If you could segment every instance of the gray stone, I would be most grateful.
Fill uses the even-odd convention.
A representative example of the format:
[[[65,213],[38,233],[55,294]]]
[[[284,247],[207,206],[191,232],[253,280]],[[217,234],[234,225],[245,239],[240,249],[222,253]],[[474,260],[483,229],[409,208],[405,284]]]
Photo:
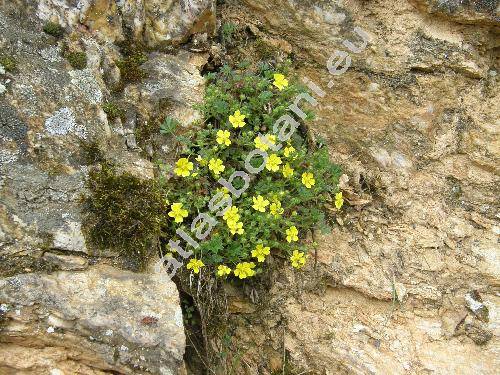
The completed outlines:
[[[175,374],[182,363],[185,341],[178,293],[174,283],[159,275],[139,274],[115,269],[108,266],[94,266],[83,272],[62,271],[47,275],[37,273],[20,275],[0,280],[0,302],[5,308],[8,320],[2,331],[2,342],[15,341],[18,347],[28,347],[37,342],[39,348],[49,349],[64,341],[67,351],[80,350],[82,354],[76,362],[103,370],[112,370],[125,373],[160,373],[163,367]],[[15,358],[5,359],[9,367],[16,369],[26,369],[25,364],[17,362]],[[44,367],[47,371],[54,365],[53,358],[47,357]],[[5,353],[13,349],[0,346],[0,364]],[[154,318],[156,323],[150,325],[145,318]],[[38,352],[37,356],[42,359],[43,353]],[[125,350],[115,350],[121,347]]]
[[[59,269],[67,271],[68,270],[85,270],[88,266],[88,261],[85,259],[77,256],[69,255],[63,255],[49,252],[45,252],[43,256],[45,260],[57,266]]]

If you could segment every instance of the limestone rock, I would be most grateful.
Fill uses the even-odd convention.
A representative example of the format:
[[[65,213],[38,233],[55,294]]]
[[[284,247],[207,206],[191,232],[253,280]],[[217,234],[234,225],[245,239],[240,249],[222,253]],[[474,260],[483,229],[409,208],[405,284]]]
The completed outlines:
[[[82,24],[93,34],[100,39],[110,41],[121,41],[129,37],[153,47],[168,44],[175,44],[187,40],[192,34],[203,33],[213,34],[215,30],[215,0],[187,0],[183,1],[143,0],[125,0],[121,1],[107,0],[84,0],[76,3],[70,0],[40,0],[38,3],[37,14],[40,19],[57,23],[71,30],[77,30]]]
[[[175,374],[181,365],[185,342],[178,293],[174,283],[159,276],[133,273],[119,270],[106,266],[96,266],[80,272],[62,271],[47,275],[31,273],[0,280],[0,302],[5,314],[0,347],[0,367],[12,371],[44,371],[48,373],[54,369],[74,373],[80,368],[89,368],[96,371],[116,371],[129,374],[138,373]],[[154,324],[147,323],[154,320]]]
[[[1,73],[1,82],[8,82],[0,103],[0,373],[101,374],[112,372],[128,374],[176,374],[181,371],[185,343],[179,297],[174,283],[156,274],[131,272],[102,264],[121,264],[115,253],[99,253],[86,240],[82,226],[84,211],[81,202],[89,169],[95,167],[96,161],[89,159],[86,151],[89,143],[99,142],[104,159],[114,164],[119,172],[126,171],[142,179],[153,178],[152,162],[140,156],[138,147],[128,147],[135,128],[125,133],[120,119],[109,121],[101,106],[113,95],[106,84],[117,82],[116,61],[122,57],[117,47],[108,42],[122,38],[121,21],[110,17],[108,28],[101,22],[115,12],[119,3],[109,2],[107,7],[101,7],[105,2],[80,2],[80,8],[72,1],[39,1],[35,5],[17,0],[0,4],[0,50],[16,60],[16,71]],[[170,90],[169,99],[176,100],[176,110],[184,114],[183,108],[191,108],[190,99],[200,97],[203,83],[196,64],[174,55],[160,55],[155,61],[175,70],[157,76],[157,84]],[[43,33],[40,18],[60,23],[74,34],[63,42]],[[63,54],[68,46],[84,52],[87,57],[87,68],[79,70],[73,69]],[[174,92],[181,84],[182,95],[175,97]],[[154,112],[143,111],[146,121]],[[137,109],[132,106],[131,117],[136,116]],[[193,94],[188,93],[193,84]]]
[[[500,148],[498,142],[498,82],[495,50],[498,40],[494,7],[486,11],[478,4],[495,4],[499,2],[449,2],[417,1],[421,3],[459,4],[457,10],[446,15],[392,0],[368,1],[364,3],[244,0],[219,9],[229,20],[250,25],[264,37],[280,38],[291,45],[299,79],[309,78],[325,92],[314,109],[316,117],[309,129],[328,144],[332,161],[338,162],[349,179],[342,180],[346,199],[345,208],[334,218],[343,225],[334,227],[332,234],[315,238],[319,245],[316,253],[311,254],[309,268],[296,273],[279,270],[269,278],[270,289],[258,290],[259,295],[269,295],[267,303],[255,304],[257,312],[243,317],[235,312],[231,323],[239,329],[232,343],[245,349],[243,374],[255,372],[273,355],[286,354],[290,367],[300,373],[345,374],[496,373],[495,358],[499,340],[498,296],[495,292],[500,276],[498,257],[498,193]],[[336,50],[349,52],[351,64],[344,74],[331,75],[326,63]],[[349,50],[346,40],[359,47],[364,45],[355,27],[365,31],[367,45],[357,52]],[[478,290],[483,302],[469,296],[470,290]],[[252,303],[249,295],[242,303]],[[358,197],[366,197],[360,206]]]
[[[436,14],[440,16],[450,18],[457,22],[468,24],[480,23],[485,24],[494,24],[498,26],[500,23],[500,9],[499,2],[495,0],[476,0],[465,2],[457,0],[448,0],[444,1],[434,0],[413,0],[414,3],[420,8],[432,14]]]

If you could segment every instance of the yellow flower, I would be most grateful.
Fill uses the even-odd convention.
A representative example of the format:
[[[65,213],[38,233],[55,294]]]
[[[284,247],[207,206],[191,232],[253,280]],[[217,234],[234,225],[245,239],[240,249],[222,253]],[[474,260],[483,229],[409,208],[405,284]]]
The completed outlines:
[[[252,207],[256,210],[260,212],[264,212],[266,211],[266,207],[268,206],[270,202],[266,199],[265,199],[260,195],[256,196],[258,197],[253,197],[253,203]]]
[[[184,209],[182,209],[183,204],[181,203],[173,203],[171,206],[171,211],[167,215],[173,218],[174,218],[176,223],[180,223],[183,222],[183,219],[188,216],[188,211]]]
[[[296,227],[295,226],[291,226],[290,228],[286,230],[286,235],[287,235],[286,239],[289,243],[293,241],[295,242],[298,241],[298,231]]]
[[[217,276],[222,277],[230,274],[231,273],[231,269],[225,265],[219,265],[218,268],[217,272]]]
[[[302,182],[306,187],[307,188],[311,188],[314,184],[315,186],[315,181],[313,173],[308,172],[304,172],[302,175]]]
[[[294,173],[294,169],[290,167],[290,166],[287,162],[283,168],[282,172],[284,177],[287,178],[292,177]]]
[[[230,136],[230,132],[226,130],[218,130],[217,135],[216,142],[219,144],[224,144],[225,146],[229,146],[231,143]]]
[[[225,187],[221,187],[223,188],[217,188],[216,191],[221,193],[223,194],[223,198],[227,198],[231,195],[229,195],[229,190]]]
[[[171,247],[169,247],[169,251],[166,254],[167,257],[173,257],[173,254],[178,252],[177,251],[175,248]]]
[[[266,256],[270,254],[270,247],[265,247],[261,244],[258,244],[255,249],[251,252],[252,257],[257,258],[258,262],[264,262]]]
[[[235,275],[241,279],[245,279],[245,278],[253,276],[256,272],[252,269],[255,268],[255,264],[252,262],[241,262],[243,263],[238,263],[234,271],[233,271]]]
[[[282,74],[276,73],[278,74],[274,74],[274,80],[273,85],[279,89],[277,90],[282,90],[286,87],[288,86],[288,81],[283,74]]]
[[[280,157],[275,154],[272,154],[268,157],[265,168],[269,170],[269,171],[273,171],[275,172],[279,170],[279,166],[282,162]]]
[[[223,170],[224,172],[225,166],[223,165],[223,161],[220,159],[216,159],[212,158],[209,162],[209,168],[215,175],[219,175]]]
[[[279,215],[283,214],[284,211],[279,201],[277,201],[270,204],[270,212],[274,217],[278,217]]]
[[[257,136],[254,140],[255,145],[257,149],[264,151],[267,151],[269,148],[268,143],[275,145],[276,143],[276,136],[274,135],[267,135],[262,137],[261,136]],[[264,141],[267,139],[267,142]]]
[[[201,166],[205,166],[207,165],[207,161],[200,155],[198,155],[196,159],[196,160]]]
[[[233,115],[230,115],[229,118],[230,123],[232,124],[234,128],[240,128],[246,125],[244,120],[246,116],[239,111],[240,110],[236,110]]]
[[[186,177],[190,175],[190,171],[193,170],[193,163],[191,162],[186,158],[182,158],[178,160],[176,164],[176,168],[174,169],[174,173],[179,176]]]
[[[236,222],[240,219],[240,215],[238,213],[238,208],[234,206],[232,206],[224,213],[223,218],[224,220],[228,221],[232,221]]]
[[[292,146],[287,146],[289,147],[285,147],[284,152],[284,156],[287,157],[288,157],[295,152],[295,148]]]
[[[335,205],[337,209],[340,209],[343,205],[344,201],[343,197],[342,192],[338,192],[340,193],[336,193],[335,198]]]
[[[188,269],[192,269],[195,274],[198,274],[201,268],[205,266],[203,262],[202,261],[195,258],[192,258],[188,263],[186,267]]]
[[[243,224],[242,222],[232,221],[227,221],[227,224],[230,231],[232,235],[237,234],[242,234],[244,233]]]
[[[290,258],[291,262],[293,267],[298,269],[305,265],[306,260],[306,257],[304,253],[297,250],[294,250],[292,255]]]

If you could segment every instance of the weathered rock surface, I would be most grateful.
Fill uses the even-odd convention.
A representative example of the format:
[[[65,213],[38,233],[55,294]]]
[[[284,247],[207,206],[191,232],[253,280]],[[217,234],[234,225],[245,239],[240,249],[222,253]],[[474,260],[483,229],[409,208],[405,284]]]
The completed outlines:
[[[445,1],[431,0],[414,0],[414,3],[420,8],[432,14],[436,14],[445,17],[451,18],[455,21],[468,24],[479,23],[496,25],[497,27],[500,20],[500,3],[496,0],[475,0],[471,1],[449,0]]]
[[[120,41],[127,37],[131,37],[138,41],[144,42],[151,47],[169,44],[175,44],[185,41],[192,35],[198,33],[204,33],[213,34],[215,30],[215,0],[187,0],[183,1],[161,0],[125,0],[121,1],[103,0],[85,0],[77,2],[69,0],[39,0],[37,6],[37,15],[44,21],[56,22],[63,26],[73,30],[83,26],[99,38],[110,41]]]
[[[486,11],[471,4],[449,8],[438,15],[407,3],[394,1],[342,2],[276,1],[246,0],[242,2],[228,2],[221,12],[232,22],[252,25],[252,30],[259,38],[278,41],[284,55],[291,54],[300,68],[296,72],[299,78],[309,77],[326,92],[315,109],[317,116],[311,129],[329,145],[332,159],[340,162],[346,174],[342,186],[350,206],[337,215],[339,225],[329,237],[315,236],[320,245],[316,254],[311,254],[309,268],[298,274],[280,272],[268,281],[272,291],[258,290],[263,302],[254,306],[250,297],[236,295],[229,310],[241,311],[241,306],[251,305],[241,314],[233,314],[234,347],[245,352],[241,373],[282,371],[283,341],[288,364],[299,373],[307,370],[315,374],[423,374],[495,374],[498,370],[499,324],[498,311],[500,304],[497,291],[500,279],[499,244],[499,172],[498,43],[497,1]],[[337,50],[348,51],[346,39],[362,50],[350,53],[352,64],[343,75],[329,75],[327,60]],[[354,27],[360,27],[366,34],[366,48],[361,37]]]
[[[314,80],[326,93],[317,106],[312,131],[329,145],[332,157],[346,170],[341,187],[348,203],[344,211],[336,215],[339,225],[329,237],[316,236],[319,246],[303,273],[277,272],[259,293],[233,290],[229,349],[224,351],[234,373],[251,375],[286,369],[319,374],[471,374],[496,374],[498,366],[499,308],[499,194],[498,1],[436,1],[432,0],[347,2],[242,0],[225,2],[220,11],[225,21],[236,22],[252,33],[241,50],[241,56],[256,60],[251,40],[257,39],[281,55],[293,57],[297,75]],[[215,30],[214,1],[31,1],[14,0],[0,3],[0,50],[16,58],[17,68],[13,73],[0,69],[0,300],[0,373],[32,373],[177,373],[184,345],[178,298],[173,286],[156,275],[131,273],[99,264],[110,260],[89,247],[82,233],[80,198],[89,166],[83,159],[80,142],[97,139],[105,143],[105,156],[140,178],[152,178],[152,163],[140,156],[136,128],[170,114],[188,125],[199,116],[190,106],[201,98],[203,85],[199,70],[208,56],[186,52],[150,53],[145,64],[146,79],[125,86],[118,99],[126,105],[126,116],[108,121],[101,105],[114,94],[107,85],[120,83],[120,51],[113,43],[128,39],[160,49]],[[44,21],[60,22],[67,34],[64,42],[88,55],[87,69],[74,70],[63,56],[64,43],[41,32]],[[350,48],[351,66],[343,75],[331,76],[326,65],[333,52]],[[168,143],[161,150],[170,152]]]
[[[0,69],[0,82],[5,89],[0,95],[0,299],[2,304],[0,342],[0,373],[53,374],[149,373],[176,374],[181,366],[185,343],[178,294],[174,283],[149,272],[137,274],[103,264],[124,265],[115,252],[101,251],[90,246],[84,235],[82,197],[86,193],[85,182],[93,161],[86,158],[86,145],[98,141],[105,159],[113,163],[119,172],[126,171],[141,179],[153,178],[153,164],[142,156],[140,148],[134,143],[139,118],[146,122],[169,113],[198,118],[190,106],[201,99],[203,82],[198,70],[204,58],[186,53],[177,56],[155,53],[143,70],[155,80],[137,84],[141,90],[125,87],[123,95],[110,89],[121,78],[116,62],[123,58],[119,49],[109,41],[126,39],[122,26],[110,31],[114,21],[94,10],[106,2],[81,2],[41,1],[37,2],[11,1],[0,3],[0,56],[8,56],[16,62],[15,70]],[[198,19],[192,8],[168,32],[158,31],[160,26],[136,26],[148,28],[147,38],[184,39]],[[109,121],[102,106],[111,99],[121,101],[127,116]],[[88,67],[80,70],[73,68],[64,55],[67,49],[85,52]],[[50,19],[67,27],[65,36],[59,40],[42,32],[44,21]],[[180,10],[178,2],[162,2],[165,23]],[[172,104],[163,113],[158,102],[161,98]],[[190,4],[201,12],[207,2]],[[140,99],[128,93],[140,91]],[[109,9],[116,9],[115,2],[109,2]],[[149,2],[150,12],[155,10],[153,2]],[[107,35],[102,38],[95,29]]]
[[[96,266],[84,271],[57,272],[47,275],[37,273],[23,274],[0,280],[0,299],[3,323],[0,338],[0,373],[30,372],[39,374],[59,372],[65,374],[102,372],[174,374],[182,363],[185,344],[181,310],[176,286],[171,282],[167,283],[159,276],[134,273],[120,270],[107,266]]]

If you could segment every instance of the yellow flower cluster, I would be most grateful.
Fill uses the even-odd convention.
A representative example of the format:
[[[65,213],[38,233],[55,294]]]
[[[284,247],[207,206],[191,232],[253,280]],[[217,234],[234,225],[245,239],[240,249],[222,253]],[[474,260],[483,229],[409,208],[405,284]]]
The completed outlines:
[[[241,113],[239,110],[236,110],[233,115],[230,115],[229,117],[229,121],[235,129],[236,128],[241,128],[246,125],[245,121],[246,115],[242,114]]]
[[[270,171],[271,171],[275,172],[279,170],[279,166],[282,164],[282,160],[281,159],[278,155],[274,154],[271,154],[267,159],[267,161],[265,167],[267,169]]]
[[[230,275],[231,271],[231,268],[230,268],[225,265],[219,265],[217,271],[217,276],[222,277],[229,275]]]
[[[265,212],[266,211],[266,207],[268,206],[270,202],[266,199],[260,195],[257,196],[252,198],[253,202],[252,208],[253,208],[257,211],[261,212]]]
[[[268,144],[276,145],[276,136],[274,135],[267,135],[263,137],[259,136],[254,139],[254,141],[256,148],[262,151],[266,151],[270,148]]]
[[[307,188],[311,188],[314,184],[315,186],[315,181],[313,173],[308,172],[304,172],[302,175],[302,182],[305,186]]]
[[[252,257],[257,258],[258,262],[264,262],[266,257],[266,256],[270,254],[270,247],[265,247],[261,244],[258,244],[255,249],[251,252]]]
[[[283,74],[274,74],[274,80],[273,85],[278,88],[279,91],[281,91],[286,87],[288,86],[288,81]]]
[[[295,153],[295,148],[293,146],[289,145],[290,146],[285,147],[284,151],[282,152],[284,152],[284,156],[288,158],[289,157],[293,154]]]
[[[168,214],[168,216],[172,217],[176,223],[180,223],[183,222],[184,218],[188,216],[188,212],[187,210],[182,208],[184,204],[180,203],[173,203],[171,206],[171,210]]]
[[[226,130],[218,130],[216,140],[217,143],[222,145],[223,143],[225,146],[229,146],[231,143],[230,136],[230,132]]]
[[[264,168],[271,172],[281,172],[284,178],[289,179],[294,178],[295,172],[291,165],[298,155],[296,150],[289,140],[280,157],[277,153],[269,153]],[[261,195],[252,196],[252,208],[258,212],[265,213],[268,207],[270,215],[277,218],[285,212],[277,194],[273,195],[268,195],[268,199]],[[255,262],[239,262],[233,270],[225,264],[218,265],[216,272],[217,277],[226,277],[233,273],[237,278],[244,279],[256,275]],[[232,235],[244,233],[243,223],[240,219],[239,208],[232,206],[224,213],[223,217]],[[196,158],[199,167],[207,167],[216,177],[226,170],[223,160],[216,158],[204,159],[200,154]],[[183,157],[177,161],[174,170],[174,174],[180,177],[194,177],[198,174],[194,171],[194,165],[189,159]],[[270,149],[276,149],[277,136],[270,134],[254,137],[255,147],[260,150],[266,152]],[[188,210],[184,209],[182,203],[176,202],[171,205],[168,214],[177,223],[182,223],[189,214]],[[215,141],[219,146],[214,146],[214,150],[232,145],[231,134],[230,130],[218,129],[215,135]],[[265,262],[266,257],[270,255],[270,247],[260,243],[251,252],[251,257],[260,263]],[[243,128],[246,124],[246,115],[237,110],[229,117],[229,122],[234,129]],[[292,266],[298,269],[305,265],[307,257],[304,252],[294,250],[290,258]],[[301,182],[307,189],[311,189],[316,183],[314,173],[307,171],[301,174]],[[272,84],[280,91],[288,87],[288,81],[284,75],[279,73],[273,75],[274,80]],[[299,241],[297,226],[292,225],[285,230],[286,241],[290,243]],[[186,268],[197,274],[205,265],[201,259],[193,258],[188,261]],[[344,200],[341,191],[335,195],[335,205],[338,210],[343,206]],[[225,197],[229,196],[227,188],[221,188],[217,191],[222,191]],[[298,214],[293,211],[292,216]]]
[[[294,173],[294,169],[290,167],[290,166],[287,162],[283,168],[282,172],[284,177],[287,178],[292,177]]]
[[[335,204],[336,208],[340,210],[340,209],[343,205],[344,201],[343,197],[342,192],[338,192],[340,193],[336,193],[335,198]]]
[[[182,158],[178,160],[176,164],[176,168],[174,169],[174,173],[177,175],[182,177],[186,177],[190,175],[194,167],[192,162],[191,162],[186,158]]]
[[[290,259],[293,267],[298,269],[305,265],[306,259],[304,252],[301,252],[297,250],[294,250]]]
[[[286,239],[289,243],[298,241],[298,231],[296,227],[294,226],[292,226],[285,231],[286,235]]]
[[[255,264],[252,262],[241,262],[243,263],[238,263],[234,271],[233,271],[235,276],[239,277],[240,279],[244,279],[251,276],[255,275],[255,271],[252,269],[255,268]]]
[[[202,261],[195,258],[191,258],[186,267],[187,269],[191,269],[195,274],[198,274],[201,268],[205,266],[203,262]]]
[[[281,205],[281,204],[282,203],[277,200],[270,204],[270,213],[276,218],[283,214],[284,211]]]
[[[244,233],[243,224],[240,220],[240,216],[238,212],[238,208],[234,206],[232,206],[223,214],[223,219],[226,220],[226,223],[232,235],[233,234],[242,234]]]

